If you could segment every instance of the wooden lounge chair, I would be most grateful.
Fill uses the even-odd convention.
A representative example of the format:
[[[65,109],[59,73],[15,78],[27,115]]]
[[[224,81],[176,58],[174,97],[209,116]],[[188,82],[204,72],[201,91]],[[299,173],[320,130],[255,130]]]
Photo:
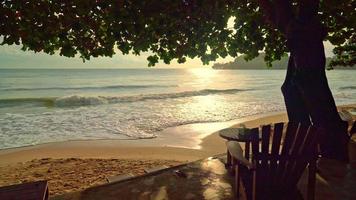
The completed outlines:
[[[3,200],[47,200],[49,196],[48,190],[48,186],[47,181],[39,181],[35,182],[31,182],[15,185],[5,186],[0,188],[0,199]]]
[[[309,167],[308,186],[308,192],[307,197],[309,200],[314,199],[317,151],[317,129],[312,126],[307,126],[298,124],[288,123],[284,134],[284,123],[278,123],[274,125],[272,134],[270,125],[263,126],[261,131],[257,128],[251,129],[251,140],[252,150],[250,160],[244,156],[242,149],[238,142],[234,141],[227,142],[227,148],[232,157],[235,169],[235,176],[234,191],[237,200],[239,197],[240,180],[242,180],[247,199],[262,199],[266,200],[271,199],[275,200],[282,199],[303,199],[297,188],[297,184],[307,166]],[[262,141],[259,137],[259,134],[262,134]]]

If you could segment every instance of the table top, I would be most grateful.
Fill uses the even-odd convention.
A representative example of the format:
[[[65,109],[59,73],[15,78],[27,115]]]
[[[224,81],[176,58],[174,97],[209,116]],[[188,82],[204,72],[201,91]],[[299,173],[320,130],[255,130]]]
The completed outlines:
[[[219,136],[227,140],[231,140],[241,142],[247,142],[251,141],[251,139],[249,135],[250,129],[246,128],[226,128],[219,131]]]

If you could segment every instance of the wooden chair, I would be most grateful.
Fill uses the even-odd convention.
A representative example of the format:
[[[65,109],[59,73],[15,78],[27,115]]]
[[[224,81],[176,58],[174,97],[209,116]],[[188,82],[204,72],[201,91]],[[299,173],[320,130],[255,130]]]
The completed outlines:
[[[20,184],[8,186],[1,187],[0,190],[0,199],[3,200],[48,200],[49,194],[47,181],[38,181],[36,182],[31,182]]]
[[[278,123],[274,125],[272,134],[271,125],[263,126],[261,131],[257,128],[251,129],[251,140],[252,150],[250,158],[246,158],[243,153],[242,149],[238,142],[232,141],[227,142],[227,147],[235,165],[235,178],[234,191],[237,200],[239,197],[239,184],[241,179],[244,186],[247,199],[262,199],[266,200],[271,199],[275,200],[280,199],[303,199],[297,188],[297,184],[307,166],[309,167],[308,186],[308,191],[307,198],[310,200],[314,199],[316,177],[317,141],[317,129],[312,126],[307,126],[298,124],[288,123],[284,132],[284,123]],[[262,139],[259,140],[259,134],[262,134]]]

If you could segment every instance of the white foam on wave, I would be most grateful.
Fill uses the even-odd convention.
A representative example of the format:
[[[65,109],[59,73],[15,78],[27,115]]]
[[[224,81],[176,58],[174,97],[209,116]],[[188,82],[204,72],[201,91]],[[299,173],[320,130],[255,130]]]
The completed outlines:
[[[75,95],[71,96],[61,97],[54,100],[54,105],[58,107],[73,106],[93,105],[105,104],[109,103],[108,99],[107,99],[104,97],[99,97],[101,96],[96,97],[84,96]]]
[[[99,106],[88,106],[70,107],[66,109],[49,109],[43,108],[45,112],[40,112],[28,114],[10,114],[0,115],[0,137],[3,143],[0,143],[0,149],[5,148],[59,141],[95,139],[139,139],[156,137],[159,131],[169,127],[193,123],[225,121],[248,115],[277,110],[281,108],[282,102],[278,104],[264,103],[257,101],[241,102],[238,95],[219,95],[217,96],[205,96],[198,98],[172,99],[172,101],[154,101],[150,102],[142,101],[130,104],[106,104]],[[72,100],[82,102],[88,100],[81,100],[77,97],[73,97]],[[96,99],[89,103],[97,103]]]
[[[115,103],[135,102],[149,100],[171,99],[178,98],[190,97],[195,96],[201,96],[219,94],[233,94],[238,92],[245,91],[240,89],[227,89],[223,90],[209,89],[203,89],[205,90],[191,91],[187,91],[174,93],[152,94],[139,95],[129,96],[120,96],[116,97],[104,96],[84,96],[76,95],[61,97],[54,100],[54,105],[57,107],[85,106],[90,105],[95,105]]]
[[[19,106],[26,104],[33,106],[60,107],[72,107],[85,106],[106,104],[123,103],[128,103],[144,101],[149,100],[155,100],[170,99],[190,97],[197,96],[201,96],[221,94],[233,94],[247,90],[235,89],[225,89],[221,90],[213,89],[204,89],[202,90],[188,91],[169,93],[143,94],[139,95],[123,96],[100,96],[76,95],[72,95],[60,97],[43,97],[6,99],[0,99],[0,107]]]
[[[56,90],[96,90],[115,89],[133,89],[152,88],[163,88],[174,87],[178,87],[178,85],[108,85],[104,86],[89,86],[65,87],[13,87],[15,88],[10,87],[0,88],[0,91],[37,91]]]
[[[340,87],[339,90],[356,90],[356,86],[343,86],[345,87]]]

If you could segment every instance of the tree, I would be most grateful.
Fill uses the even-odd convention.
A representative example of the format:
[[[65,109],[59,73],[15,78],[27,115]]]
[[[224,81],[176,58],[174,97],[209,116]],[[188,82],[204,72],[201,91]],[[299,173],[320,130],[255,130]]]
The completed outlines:
[[[188,58],[200,58],[204,64],[221,57],[231,56],[236,57],[238,53],[246,55],[246,59],[250,60],[258,55],[259,51],[266,51],[265,59],[268,64],[290,51],[285,46],[286,39],[277,27],[265,22],[258,0],[152,0],[148,1],[134,0],[64,0],[60,1],[48,0],[2,0],[0,10],[0,34],[3,40],[1,44],[15,44],[22,45],[22,49],[53,54],[58,50],[60,55],[71,57],[78,55],[85,60],[91,57],[106,56],[114,56],[116,47],[124,54],[130,53],[138,54],[147,50],[153,55],[147,58],[151,67],[160,60],[169,64],[173,58],[182,63]],[[327,38],[335,47],[336,59],[335,64],[351,65],[355,64],[356,24],[355,20],[356,16],[355,10],[356,2],[352,0],[322,0],[318,15],[323,25],[327,26],[328,32]],[[228,29],[226,25],[229,17],[235,17],[233,29]],[[295,12],[299,8],[294,0],[290,9]]]
[[[148,50],[152,55],[148,57],[149,66],[153,66],[160,60],[168,64],[174,59],[183,64],[187,58],[200,58],[204,64],[229,55],[235,57],[239,54],[244,54],[247,60],[255,58],[261,50],[265,52],[265,60],[269,66],[273,60],[278,60],[287,53],[291,54],[286,80],[282,88],[285,98],[290,121],[309,122],[311,116],[312,122],[324,126],[336,125],[328,129],[334,132],[327,135],[335,141],[347,141],[343,138],[344,126],[339,117],[325,75],[325,58],[322,40],[329,40],[335,47],[336,58],[330,65],[354,65],[356,61],[355,0],[191,0],[152,0],[148,1],[136,0],[64,0],[60,1],[48,0],[2,0],[0,10],[0,34],[3,40],[2,44],[21,44],[23,50],[41,51],[53,55],[57,50],[61,56],[73,57],[78,54],[84,60],[100,56],[114,56],[116,47],[124,54],[132,53],[137,55]],[[330,154],[331,148],[337,148],[344,143],[337,144],[325,142],[325,154]],[[234,16],[234,29],[226,28],[227,21]],[[291,82],[299,82],[295,86]]]
[[[348,161],[348,147],[349,137],[347,133],[348,123],[341,120],[338,114],[334,100],[326,78],[325,69],[326,60],[323,43],[324,38],[327,36],[327,28],[322,24],[318,14],[320,4],[319,0],[298,0],[297,5],[298,10],[295,14],[292,9],[293,5],[290,1],[282,0],[277,0],[272,3],[267,0],[258,0],[261,6],[269,23],[276,27],[286,38],[286,45],[290,52],[287,74],[285,81],[282,86],[282,92],[284,96],[286,106],[289,120],[306,124],[312,123],[324,129],[322,136],[319,142],[320,146],[320,153],[324,156],[341,160]]]

